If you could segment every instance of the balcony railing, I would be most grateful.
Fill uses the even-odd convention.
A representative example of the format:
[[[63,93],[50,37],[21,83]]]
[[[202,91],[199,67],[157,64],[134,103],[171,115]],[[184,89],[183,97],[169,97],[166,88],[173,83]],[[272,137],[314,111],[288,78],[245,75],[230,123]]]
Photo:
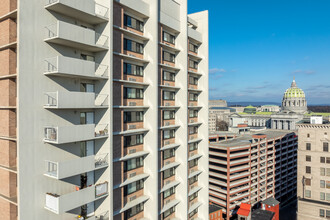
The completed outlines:
[[[87,124],[85,125],[77,125],[65,126],[61,127],[49,126],[44,128],[44,141],[47,142],[57,144],[69,143],[74,142],[87,140],[91,140],[96,138],[100,138],[107,137],[108,135],[108,124],[97,124],[99,125],[91,124]]]
[[[74,76],[78,77],[91,78],[91,79],[96,78],[107,78],[109,74],[109,66],[107,65],[100,64],[90,61],[62,56],[53,57],[45,59],[45,68],[44,73],[47,75],[56,75],[73,77]]]
[[[65,46],[87,50],[92,52],[96,52],[102,50],[107,50],[109,42],[109,37],[93,30],[89,29],[73,24],[61,21],[57,21],[55,24],[51,24],[45,27],[45,41],[51,43],[59,44]]]
[[[45,0],[45,6],[47,9],[55,11],[65,15],[71,16],[74,14],[77,19],[88,22],[92,24],[95,24],[104,22],[108,20],[109,14],[109,8],[96,2],[95,0],[84,0],[82,3],[81,0]]]
[[[61,179],[87,172],[88,172],[108,166],[108,155],[110,154],[101,154],[99,155],[93,155],[85,157],[75,159],[61,162],[57,162],[46,160],[46,175],[57,179]]]
[[[47,108],[56,108],[60,109],[65,108],[63,109],[74,108],[92,108],[107,107],[108,105],[108,95],[106,94],[100,94],[81,92],[80,92],[58,91],[56,92],[49,92],[45,93],[45,103],[44,107]]]
[[[73,191],[70,193],[62,195],[59,195],[55,193],[46,193],[46,201],[45,208],[57,214],[62,214],[73,209],[77,208],[81,206],[97,200],[107,195],[108,193],[108,182],[104,182],[104,183],[93,185],[83,189],[79,189],[75,191]]]

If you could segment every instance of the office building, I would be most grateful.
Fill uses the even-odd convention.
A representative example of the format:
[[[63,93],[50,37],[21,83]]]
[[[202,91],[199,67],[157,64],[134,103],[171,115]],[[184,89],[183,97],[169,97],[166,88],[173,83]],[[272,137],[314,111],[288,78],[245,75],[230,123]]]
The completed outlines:
[[[0,123],[0,219],[6,220],[65,219],[207,219],[208,215],[208,19],[208,11],[187,15],[187,1],[120,0],[111,1],[101,0],[50,0],[42,1],[2,0],[0,8],[0,85],[1,92]]]
[[[210,158],[209,173],[210,203],[217,205],[222,207],[222,211],[226,214],[226,219],[230,219],[236,212],[241,203],[248,203],[253,206],[267,198],[274,197],[284,205],[296,197],[296,164],[297,136],[292,131],[264,130],[255,133],[240,135],[234,138],[228,139],[218,142],[211,142],[209,146]],[[221,134],[216,137],[212,136],[212,139],[220,140]]]
[[[297,187],[298,205],[297,218],[298,220],[311,219],[323,219],[330,218],[330,158],[329,145],[330,123],[322,120],[322,116],[314,116],[307,120],[300,121],[297,125],[299,138],[298,155],[298,166]]]

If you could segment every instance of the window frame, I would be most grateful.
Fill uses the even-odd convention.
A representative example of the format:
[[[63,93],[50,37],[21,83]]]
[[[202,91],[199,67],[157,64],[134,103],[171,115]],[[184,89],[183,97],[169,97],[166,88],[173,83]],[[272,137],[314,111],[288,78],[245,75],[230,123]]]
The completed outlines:
[[[163,61],[169,62],[171,63],[175,63],[175,61],[176,55],[167,51],[163,50],[163,54],[162,52],[163,57]],[[168,54],[168,57],[164,55],[167,54]]]
[[[165,140],[175,138],[175,129],[167,129],[169,130],[165,129],[167,130],[163,130],[163,140]],[[165,132],[169,132],[168,135],[165,135]]]
[[[141,157],[133,158],[124,162],[124,172],[126,172],[137,169],[144,166],[144,158],[143,156]],[[128,166],[129,166],[128,163],[131,161],[135,161],[135,163],[132,162],[130,169]],[[132,165],[135,164],[135,166]]]
[[[143,144],[144,140],[144,138],[143,134],[136,134],[138,135],[124,136],[124,147],[130,147],[139,145]],[[131,144],[132,141],[132,137],[135,137],[135,144],[132,144],[128,145],[128,140]]]
[[[143,122],[144,116],[144,112],[142,111],[132,111],[127,112],[124,112],[124,123],[128,123]],[[135,117],[135,120],[132,119]],[[133,115],[134,114],[136,115]],[[128,120],[129,119],[131,120]]]
[[[143,54],[144,52],[144,46],[143,44],[136,41],[130,39],[124,38],[124,50],[140,54]]]
[[[125,14],[124,15],[124,26],[128,27],[141,32],[144,32],[144,22],[129,15]],[[133,22],[131,21],[135,21],[136,26],[134,28],[133,23]],[[130,24],[128,24],[128,19],[130,19]]]
[[[144,73],[144,67],[142,66],[137,65],[125,62],[124,61],[123,68],[123,74],[135,76],[139,76],[143,77]],[[130,72],[127,70],[131,70]],[[135,68],[135,72],[134,70]]]
[[[164,81],[168,81],[175,82],[175,73],[169,71],[163,70],[163,79]],[[171,76],[169,78],[165,77],[167,73],[169,75]]]
[[[139,88],[124,87],[124,99],[143,99],[144,97],[144,90]],[[128,97],[128,94],[132,94],[130,95],[134,94],[135,97]],[[129,93],[129,91],[134,91],[133,93]]]
[[[163,110],[163,120],[171,120],[175,119],[175,111],[173,110]],[[167,113],[168,111],[168,116],[170,117],[165,117],[166,114],[164,113]]]
[[[175,35],[173,35],[169,33],[168,32],[163,30],[163,34],[162,38],[163,36],[163,41],[171,44],[175,45],[175,41],[176,39]],[[169,39],[170,40],[167,40],[165,39],[166,33],[168,35]]]
[[[171,101],[175,101],[175,92],[171,91],[168,91],[164,90],[163,93],[163,100]],[[168,94],[168,96],[164,95],[167,94]]]

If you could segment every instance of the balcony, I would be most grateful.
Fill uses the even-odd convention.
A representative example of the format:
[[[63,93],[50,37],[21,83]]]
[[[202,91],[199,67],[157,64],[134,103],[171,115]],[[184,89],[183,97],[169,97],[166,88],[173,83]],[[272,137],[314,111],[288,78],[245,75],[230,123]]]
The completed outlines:
[[[97,124],[99,125],[91,124],[87,124],[85,125],[76,125],[56,127],[51,126],[47,127],[44,128],[44,142],[48,143],[57,144],[71,143],[74,142],[90,140],[103,138],[107,138],[108,136],[108,124]]]
[[[57,44],[70,47],[88,51],[93,52],[103,51],[108,49],[109,37],[100,33],[98,33],[93,30],[75,25],[70,23],[67,23],[62,21],[58,21],[54,24],[52,24],[45,27],[45,42]]]
[[[62,56],[53,57],[45,59],[45,67],[44,74],[50,76],[75,77],[90,79],[107,79],[109,75],[109,66],[100,64],[90,61]]]
[[[67,16],[76,18],[77,19],[92,24],[97,24],[105,22],[107,22],[109,18],[109,8],[106,7],[95,2],[95,0],[83,0],[85,1],[77,0],[46,0],[46,3],[45,8],[49,10],[54,11]]]
[[[108,182],[103,182],[105,183],[90,186],[86,188],[71,192],[63,195],[59,195],[51,193],[47,193],[46,196],[46,200],[45,209],[46,209],[57,214],[62,214],[71,210],[79,207],[86,204],[90,203],[107,196],[108,194]]]
[[[94,108],[107,108],[108,106],[108,95],[104,94],[99,94],[83,92],[58,91],[56,92],[49,92],[44,94],[45,99],[44,104],[44,108],[49,109],[80,109],[89,108],[87,109]]]
[[[56,179],[62,179],[73,176],[83,173],[88,172],[106,167],[108,166],[108,154],[102,154],[100,155],[93,155],[76,159],[60,162],[46,161],[46,167],[47,171],[46,171],[45,175]]]

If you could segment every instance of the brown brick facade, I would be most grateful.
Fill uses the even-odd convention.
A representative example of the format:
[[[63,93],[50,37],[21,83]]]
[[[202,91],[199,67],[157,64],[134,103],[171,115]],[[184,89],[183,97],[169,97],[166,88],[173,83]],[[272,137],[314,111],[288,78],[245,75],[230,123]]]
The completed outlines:
[[[16,54],[15,50],[11,49],[8,49],[4,50],[0,50],[0,77],[3,76],[13,74],[17,73],[16,72],[16,64],[17,66]]]
[[[16,9],[17,9],[17,0],[1,0],[0,14],[0,18],[1,17]]]
[[[15,21],[11,19],[7,19],[0,22],[0,34],[1,32],[0,39],[0,47],[11,43],[16,42],[17,36],[17,26]]]

